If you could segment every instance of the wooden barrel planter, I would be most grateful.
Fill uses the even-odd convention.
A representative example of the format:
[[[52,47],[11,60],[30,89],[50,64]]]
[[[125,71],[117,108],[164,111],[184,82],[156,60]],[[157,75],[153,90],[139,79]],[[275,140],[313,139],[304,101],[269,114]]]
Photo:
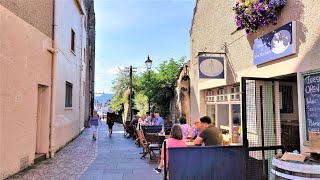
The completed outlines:
[[[279,158],[273,158],[272,162],[271,179],[276,180],[285,180],[289,179],[306,180],[311,180],[320,179],[320,165],[319,163],[307,162],[303,163],[287,161],[283,161]]]

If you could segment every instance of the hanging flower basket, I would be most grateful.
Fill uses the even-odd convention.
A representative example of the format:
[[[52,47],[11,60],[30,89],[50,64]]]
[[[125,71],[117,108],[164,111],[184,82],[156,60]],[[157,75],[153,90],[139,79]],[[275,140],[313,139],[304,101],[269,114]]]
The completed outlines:
[[[235,18],[236,24],[238,27],[238,29],[245,29],[247,34],[251,34],[257,32],[257,31],[261,25],[267,25],[271,24],[275,25],[279,15],[286,3],[286,0],[246,0],[245,2],[240,4],[238,1],[233,9],[234,10],[236,14]]]

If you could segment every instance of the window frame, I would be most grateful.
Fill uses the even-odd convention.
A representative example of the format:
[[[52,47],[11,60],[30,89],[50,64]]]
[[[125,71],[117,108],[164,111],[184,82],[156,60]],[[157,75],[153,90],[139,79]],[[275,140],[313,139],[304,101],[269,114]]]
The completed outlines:
[[[75,32],[71,27],[71,48],[70,48],[73,53],[77,52],[76,51],[76,36]]]
[[[69,82],[66,81],[66,85],[65,98],[65,108],[72,108],[72,102],[73,88],[73,84]]]

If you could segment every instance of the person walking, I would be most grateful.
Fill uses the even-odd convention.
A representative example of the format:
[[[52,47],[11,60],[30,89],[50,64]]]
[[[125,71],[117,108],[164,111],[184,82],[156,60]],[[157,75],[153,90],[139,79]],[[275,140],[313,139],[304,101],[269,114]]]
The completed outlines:
[[[114,123],[114,116],[110,114],[112,113],[107,113],[107,119],[106,123],[107,123],[109,130],[109,136],[113,135],[112,134],[112,130]]]
[[[102,125],[101,121],[101,117],[98,115],[96,110],[94,110],[93,113],[92,117],[91,115],[89,122],[91,130],[92,128],[93,134],[93,140],[96,140],[97,130],[99,122],[100,122],[101,126]]]

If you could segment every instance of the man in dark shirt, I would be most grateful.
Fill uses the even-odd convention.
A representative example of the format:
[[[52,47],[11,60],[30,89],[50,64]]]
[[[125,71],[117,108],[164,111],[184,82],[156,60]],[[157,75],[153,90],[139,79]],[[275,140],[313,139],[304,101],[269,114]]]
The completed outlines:
[[[207,116],[203,116],[205,117],[200,118],[200,125],[198,126],[200,131],[201,131],[200,135],[196,138],[194,142],[196,145],[200,145],[204,142],[205,146],[217,146],[222,145],[223,138],[221,133],[219,129],[217,127],[210,125],[211,123],[211,118]]]

